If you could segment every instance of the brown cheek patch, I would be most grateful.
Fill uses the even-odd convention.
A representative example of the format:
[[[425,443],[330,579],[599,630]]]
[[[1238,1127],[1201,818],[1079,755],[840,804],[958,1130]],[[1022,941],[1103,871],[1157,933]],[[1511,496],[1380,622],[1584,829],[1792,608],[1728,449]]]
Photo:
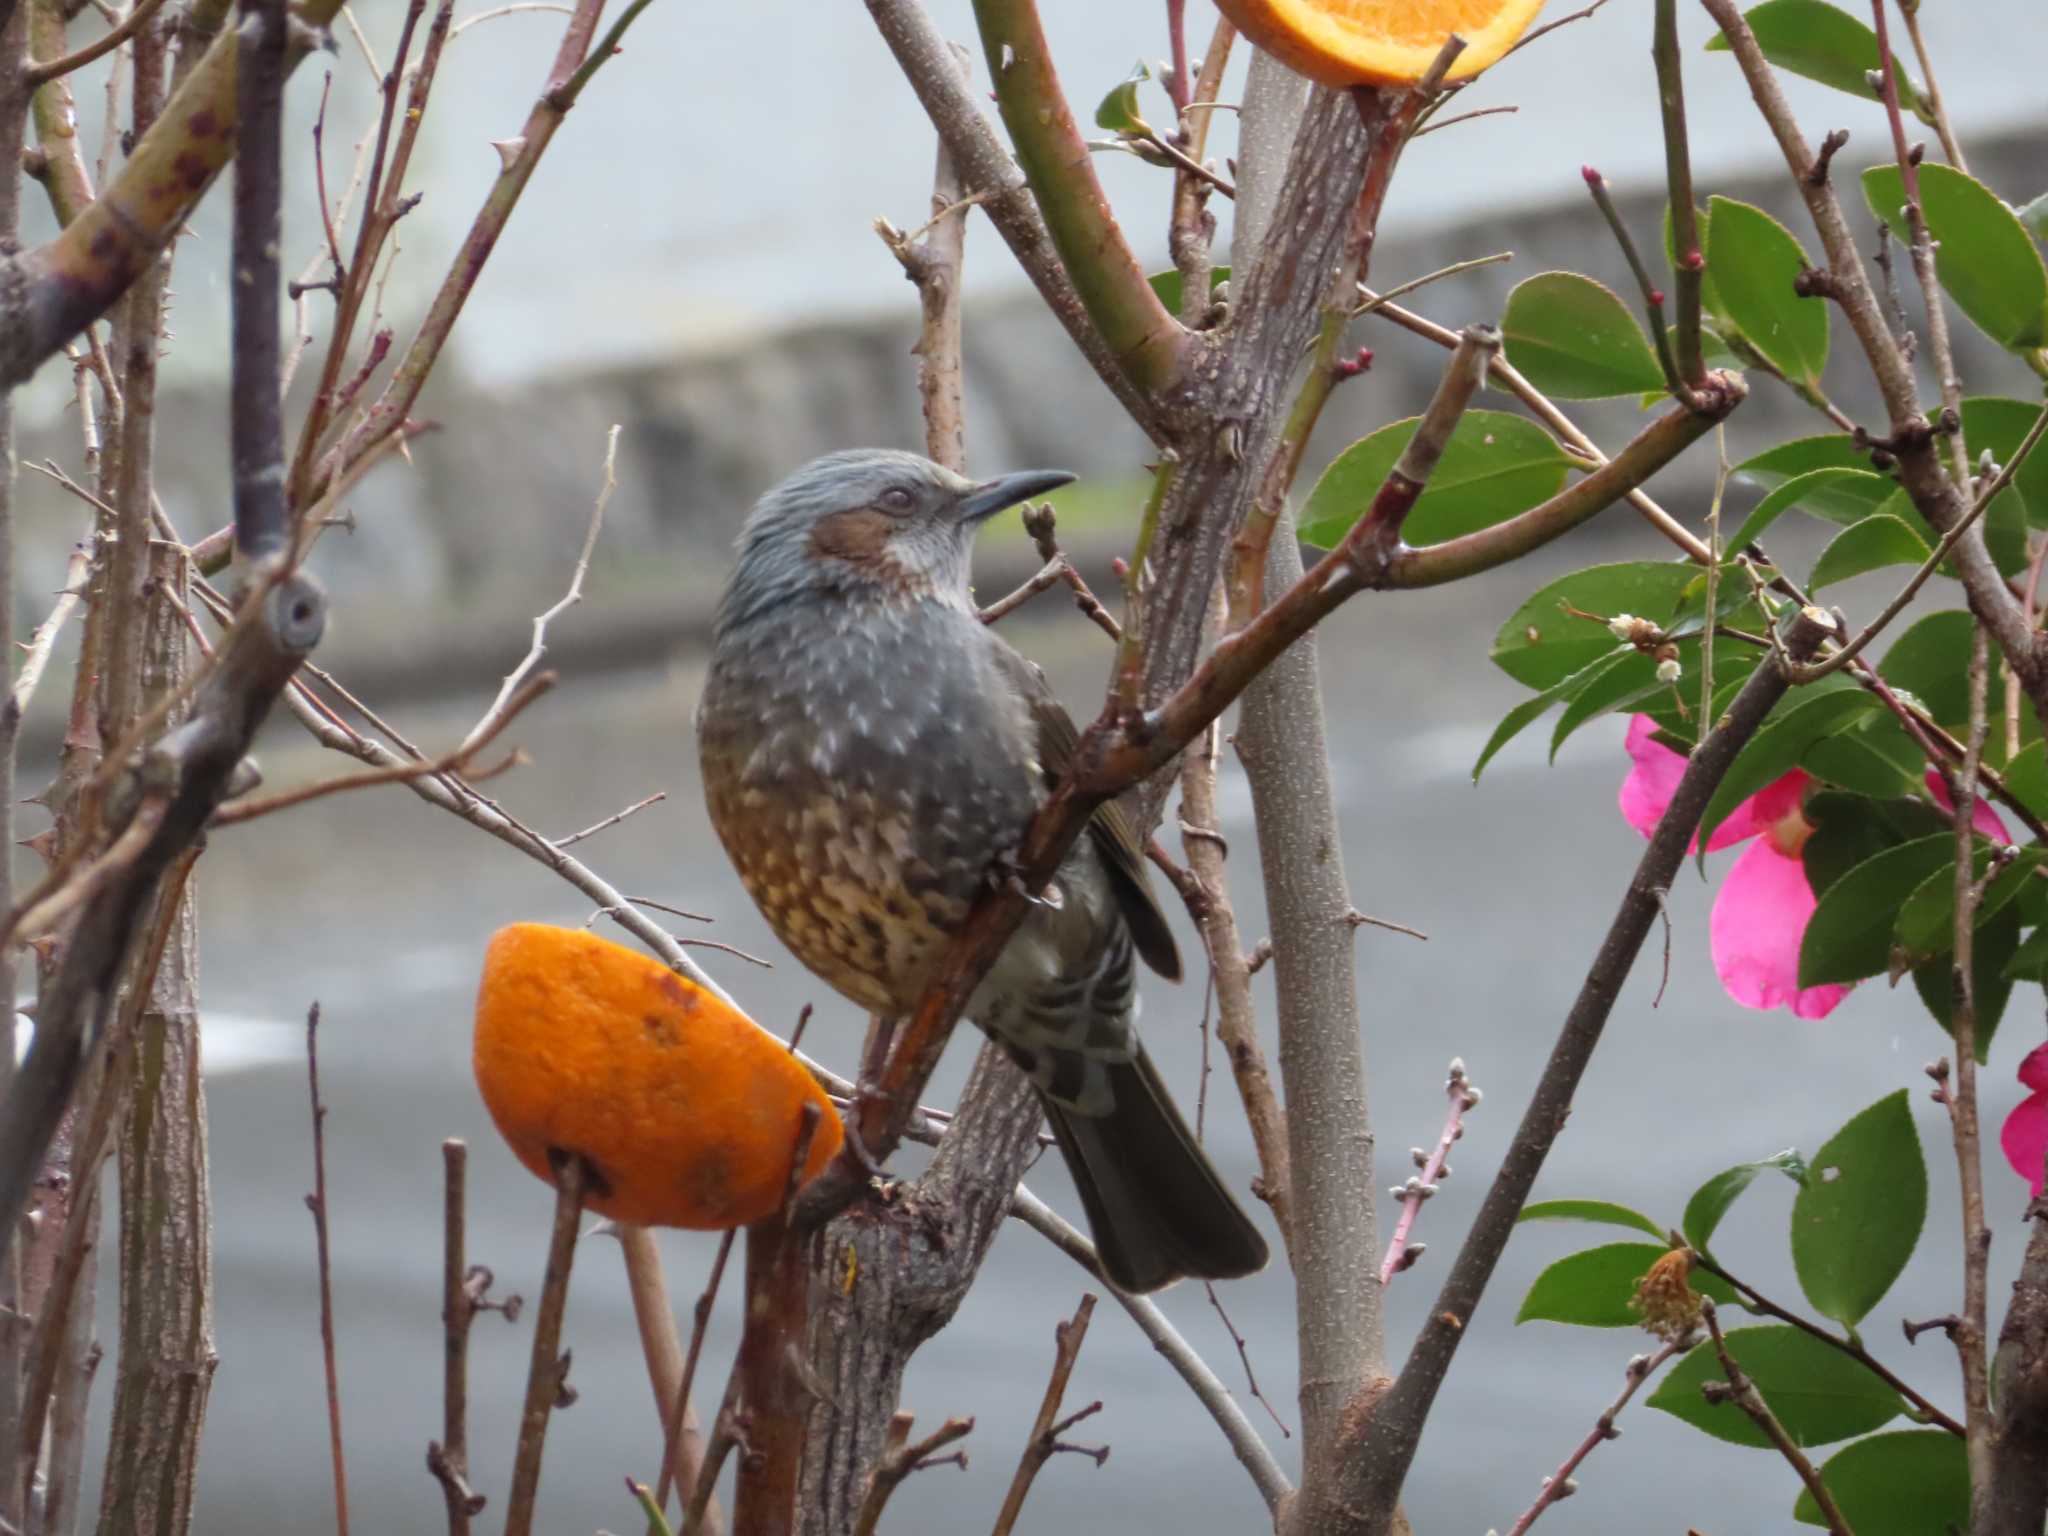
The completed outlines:
[[[811,537],[812,552],[860,564],[875,564],[885,560],[894,525],[888,515],[872,509],[861,508],[836,513],[822,519],[814,527]]]

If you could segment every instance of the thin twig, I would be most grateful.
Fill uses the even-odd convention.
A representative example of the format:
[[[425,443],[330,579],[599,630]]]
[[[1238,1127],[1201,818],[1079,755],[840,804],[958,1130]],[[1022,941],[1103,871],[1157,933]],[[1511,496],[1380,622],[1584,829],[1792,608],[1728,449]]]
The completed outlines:
[[[507,711],[520,685],[547,654],[546,633],[551,620],[582,601],[582,587],[602,524],[605,510],[617,486],[615,467],[621,426],[616,424],[609,429],[600,482],[585,537],[566,593],[556,604],[534,618],[531,644],[527,653],[507,676],[494,700],[462,745],[468,751],[499,728],[501,714]]]
[[[1054,1363],[1034,1424],[990,1536],[1010,1536],[1032,1484],[1040,1469],[1061,1447],[1057,1439],[1061,1403],[1089,1325],[1097,1297],[1085,1292],[1072,1318],[1055,1326],[1056,1353]],[[1100,1454],[1106,1459],[1107,1449]]]
[[[658,1247],[649,1229],[621,1222],[612,1229],[620,1244],[637,1326],[652,1385],[663,1446],[660,1502],[652,1505],[658,1514],[665,1507],[671,1464],[677,1481],[693,1486],[703,1456],[704,1440],[685,1386],[695,1367],[696,1353],[686,1356],[675,1325]],[[724,1523],[714,1504],[707,1512],[703,1536],[720,1536]],[[692,1350],[701,1349],[702,1331],[693,1331]],[[728,1232],[722,1250],[730,1244]]]
[[[15,679],[9,705],[17,720],[25,713],[51,657],[58,636],[64,624],[83,601],[91,563],[91,549],[82,544],[74,550],[66,569],[64,585],[49,613],[34,633]]]
[[[586,1180],[586,1168],[580,1154],[552,1152],[557,1197],[544,1282],[535,1323],[535,1332],[508,1501],[505,1536],[531,1536],[540,1477],[542,1453],[550,1414],[566,1391],[569,1357],[559,1347]]]
[[[667,791],[656,791],[631,805],[579,831],[554,841],[552,845],[558,849],[565,849],[598,833],[617,825],[638,812],[667,799]]]
[[[1725,1269],[1719,1262],[1706,1254],[1695,1253],[1693,1263],[1700,1269],[1719,1278],[1736,1289],[1746,1309],[1778,1319],[1856,1360],[1912,1405],[1917,1416],[1961,1438],[1965,1433],[1964,1426],[1887,1368],[1857,1341],[1838,1336],[1765,1296],[1748,1283]]]
[[[92,43],[59,58],[30,64],[25,73],[25,83],[28,89],[33,90],[82,68],[120,47],[141,30],[164,4],[164,0],[139,0],[120,23]]]
[[[1422,1244],[1409,1245],[1409,1237],[1423,1204],[1436,1193],[1442,1179],[1450,1175],[1447,1160],[1451,1147],[1463,1134],[1463,1116],[1481,1102],[1481,1091],[1469,1081],[1462,1058],[1452,1058],[1444,1090],[1450,1106],[1437,1143],[1429,1153],[1415,1157],[1420,1171],[1392,1191],[1403,1206],[1378,1275],[1382,1286],[1388,1285],[1393,1277],[1413,1266],[1425,1250]]]
[[[442,1439],[429,1442],[425,1465],[442,1487],[446,1504],[449,1536],[469,1536],[471,1520],[485,1508],[486,1498],[472,1489],[468,1481],[467,1406],[467,1349],[470,1329],[488,1272],[469,1270],[466,1260],[466,1142],[452,1137],[442,1143],[444,1166],[444,1260],[442,1313],[444,1352],[444,1421]]]
[[[1104,1280],[1093,1243],[1028,1190],[1020,1185],[1012,1194],[1009,1213],[1049,1239],[1107,1289],[1193,1393],[1215,1423],[1256,1486],[1269,1511],[1277,1512],[1295,1490],[1283,1469],[1221,1380],[1172,1324],[1151,1297],[1121,1292]]]
[[[913,1444],[907,1440],[915,1416],[901,1410],[892,1416],[880,1457],[870,1475],[869,1484],[852,1529],[852,1536],[874,1536],[885,1505],[897,1487],[912,1473],[940,1464],[954,1464],[965,1470],[969,1454],[964,1450],[940,1457],[941,1448],[967,1436],[974,1429],[974,1419],[949,1418],[936,1432]]]
[[[730,1229],[722,1234],[707,1284],[694,1306],[692,1331],[676,1393],[664,1425],[664,1451],[656,1498],[657,1508],[666,1509],[669,1489],[687,1482],[693,1489],[702,1478],[711,1458],[708,1451],[700,1451],[693,1478],[684,1480],[681,1446],[685,1436],[692,1387],[708,1330],[709,1320],[737,1232]],[[714,1501],[708,1500],[684,1526],[702,1536],[713,1536],[720,1521]]]
[[[1624,1387],[1595,1422],[1593,1429],[1565,1458],[1554,1473],[1546,1477],[1536,1498],[1511,1526],[1506,1536],[1523,1536],[1550,1505],[1576,1491],[1575,1471],[1599,1444],[1619,1436],[1615,1421],[1643,1383],[1685,1345],[1683,1339],[1664,1342],[1654,1354],[1637,1354],[1626,1365]]]
[[[1775,1416],[1755,1386],[1728,1350],[1712,1299],[1701,1298],[1701,1310],[1726,1379],[1725,1384],[1708,1382],[1701,1388],[1711,1401],[1729,1400],[1749,1416],[1799,1476],[1816,1503],[1832,1536],[1854,1536],[1852,1531],[1821,1476]],[[1725,1391],[1716,1393],[1708,1389],[1725,1385]]]
[[[1204,1286],[1208,1299],[1231,1338],[1245,1373],[1248,1391],[1265,1409],[1285,1439],[1292,1439],[1292,1431],[1259,1387],[1252,1364],[1247,1340],[1235,1326],[1212,1282],[1205,1281]]]
[[[306,1028],[309,1097],[314,1157],[314,1191],[305,1198],[315,1228],[319,1300],[319,1325],[325,1374],[328,1422],[334,1487],[334,1508],[338,1536],[346,1536],[349,1528],[347,1490],[333,1307],[325,1155],[324,1122],[328,1112],[320,1097],[317,1043],[320,1009],[316,1001],[309,1009]]]

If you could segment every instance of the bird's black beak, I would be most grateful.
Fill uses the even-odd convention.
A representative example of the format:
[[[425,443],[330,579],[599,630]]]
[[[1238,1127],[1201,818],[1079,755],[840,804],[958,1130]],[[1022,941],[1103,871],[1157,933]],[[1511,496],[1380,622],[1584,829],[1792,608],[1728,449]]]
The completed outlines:
[[[962,526],[972,526],[1005,509],[1074,481],[1077,477],[1069,472],[1058,470],[1019,471],[976,485],[956,506],[956,519]]]

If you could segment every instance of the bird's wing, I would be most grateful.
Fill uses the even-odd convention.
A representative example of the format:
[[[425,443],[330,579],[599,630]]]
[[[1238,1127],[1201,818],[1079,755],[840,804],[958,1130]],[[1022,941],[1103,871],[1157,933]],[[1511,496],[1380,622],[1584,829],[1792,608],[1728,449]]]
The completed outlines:
[[[1131,931],[1135,947],[1148,966],[1167,979],[1179,981],[1183,971],[1173,935],[1148,883],[1142,848],[1126,816],[1113,800],[1095,810],[1087,830],[1108,872],[1116,902]],[[1025,701],[1034,723],[1038,758],[1049,788],[1056,787],[1071,767],[1079,736],[1069,715],[1044,681],[1037,667],[999,638],[991,635],[999,667]]]

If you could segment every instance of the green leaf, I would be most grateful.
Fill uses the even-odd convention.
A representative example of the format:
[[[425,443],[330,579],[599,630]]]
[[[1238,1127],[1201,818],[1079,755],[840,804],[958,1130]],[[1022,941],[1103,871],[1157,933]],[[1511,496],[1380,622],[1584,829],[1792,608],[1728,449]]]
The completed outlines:
[[[1763,497],[1724,547],[1738,552],[1759,538],[1781,515],[1796,507],[1827,521],[1852,524],[1871,514],[1895,492],[1892,481],[1867,469],[1824,466],[1781,481]]]
[[[2005,969],[2006,978],[2016,982],[2042,982],[2048,975],[2048,928],[2040,928],[2028,936],[2007,961]]]
[[[2026,746],[2009,760],[2003,770],[2006,787],[2036,818],[2048,818],[2048,743],[2036,741]]]
[[[1878,669],[1884,680],[1896,689],[1908,690],[1924,705],[1939,724],[1962,727],[1968,721],[1968,671],[1973,619],[1965,610],[1945,610],[1930,614],[1914,623],[1892,643]]]
[[[1826,686],[1841,675],[1835,674],[1805,689],[1774,711],[1736,758],[1709,801],[1698,831],[1699,848],[1706,848],[1714,832],[1739,803],[1795,767],[1810,745],[1845,728],[1848,722],[1883,706],[1855,685],[1831,688]]]
[[[1787,378],[1817,385],[1827,361],[1829,342],[1828,305],[1824,299],[1800,297],[1794,290],[1795,279],[1811,265],[1797,239],[1771,216],[1750,205],[1718,196],[1711,198],[1705,239],[1708,265],[1715,275],[1725,314],[1742,336]]]
[[[1682,1231],[1692,1247],[1703,1252],[1708,1251],[1711,1238],[1726,1213],[1759,1173],[1769,1170],[1781,1171],[1796,1184],[1805,1177],[1806,1165],[1796,1150],[1788,1149],[1765,1159],[1736,1165],[1715,1176],[1697,1189],[1688,1201],[1682,1220]]]
[[[1149,276],[1148,282],[1164,307],[1172,314],[1178,315],[1181,307],[1182,277],[1178,269],[1168,269]],[[1217,265],[1210,269],[1210,291],[1213,296],[1215,289],[1228,280],[1231,269],[1228,265]]]
[[[1542,427],[1522,417],[1492,410],[1470,410],[1458,421],[1424,490],[1404,522],[1403,535],[1412,545],[1426,545],[1483,529],[1537,505],[1560,491],[1573,460]],[[1420,424],[1419,416],[1389,424],[1343,450],[1322,474],[1301,511],[1300,538],[1323,549],[1336,545],[1367,510]]]
[[[1519,1222],[1542,1220],[1573,1220],[1617,1225],[1644,1232],[1662,1243],[1666,1240],[1666,1230],[1644,1214],[1629,1207],[1611,1202],[1583,1199],[1560,1199],[1533,1203],[1525,1207],[1517,1218]]]
[[[1775,1324],[1727,1330],[1725,1340],[1729,1353],[1753,1383],[1793,1443],[1807,1448],[1867,1433],[1897,1417],[1903,1407],[1899,1396],[1860,1362],[1794,1326]],[[1697,1345],[1667,1375],[1645,1402],[1719,1439],[1741,1445],[1769,1449],[1774,1443],[1739,1406],[1729,1400],[1711,1405],[1702,1394],[1702,1384],[1727,1380],[1722,1363],[1711,1340]]]
[[[2039,240],[2048,241],[2048,192],[2016,210],[2016,214],[2025,228]]]
[[[1149,135],[1152,130],[1141,114],[1138,103],[1138,87],[1151,78],[1149,68],[1140,60],[1125,79],[1112,88],[1102,99],[1094,116],[1098,127],[1120,135]]]
[[[1860,1536],[1931,1536],[1967,1529],[1970,1519],[1970,1482],[1964,1441],[1939,1428],[1884,1432],[1856,1442],[1831,1456],[1820,1468],[1822,1480],[1850,1528]],[[1802,1523],[1822,1527],[1828,1523],[1811,1492],[1802,1490],[1794,1506],[1794,1519]]]
[[[1625,1327],[1638,1325],[1641,1320],[1631,1302],[1638,1285],[1651,1266],[1671,1250],[1662,1244],[1618,1243],[1579,1252],[1551,1264],[1534,1280],[1515,1321],[1544,1320],[1591,1327]],[[1737,1304],[1732,1290],[1716,1278],[1695,1269],[1690,1281],[1694,1289],[1724,1305]]]
[[[1579,690],[1636,654],[1631,647],[1617,647],[1515,707],[1499,722],[1474,765],[1471,775],[1475,784],[1491,759],[1526,727],[1560,700],[1574,696]]]
[[[1768,491],[1795,477],[1818,469],[1841,468],[1869,471],[1870,467],[1868,451],[1858,449],[1850,438],[1839,433],[1788,440],[1735,465],[1731,473]]]
[[[1997,397],[1972,397],[1964,399],[1961,406],[1965,440],[1973,458],[1988,450],[1997,464],[2006,464],[2043,410],[2043,402]],[[2031,451],[2016,473],[2011,486],[1999,496],[2001,502],[2010,496],[2022,504],[2027,525],[2048,529],[2048,450],[2048,443]]]
[[[1868,859],[1894,846],[1941,833],[1953,841],[1953,829],[1945,816],[1922,798],[1874,799],[1864,795],[1821,790],[1806,795],[1804,817],[1814,828],[1801,855],[1808,882],[1817,897],[1824,896],[1841,878]],[[1875,717],[1862,728],[1869,731],[1880,717]]]
[[[1936,246],[1936,270],[1942,287],[1977,328],[2009,350],[2024,353],[2048,344],[2048,272],[2040,252],[2012,209],[1980,182],[1945,165],[1929,163],[1918,168],[1919,183],[1926,223]],[[1869,207],[1904,244],[1912,238],[1902,211],[1905,198],[1899,167],[1884,164],[1865,171],[1862,184]]]
[[[1972,943],[1972,993],[1976,1004],[1973,1031],[1975,1057],[1981,1065],[1986,1059],[2011,994],[2010,968],[2019,946],[2021,919],[2017,909],[2010,906],[1976,927]],[[1942,1028],[1953,1036],[1956,1004],[1953,954],[1944,954],[1912,971],[1915,987],[1925,1007]]]
[[[1791,1222],[1791,1245],[1796,1274],[1809,1303],[1824,1316],[1853,1327],[1877,1305],[1910,1258],[1925,1221],[1928,1179],[1906,1089],[1899,1089],[1855,1116],[1812,1156],[1809,1175],[1794,1200]]]
[[[1801,767],[1818,779],[1870,798],[1885,799],[1911,793],[1920,787],[1925,769],[1924,757],[1897,719],[1888,712],[1876,713],[1849,732],[1815,742],[1801,760]]]
[[[1670,616],[1681,594],[1697,573],[1689,563],[1641,561],[1602,565],[1577,571],[1545,586],[1523,603],[1498,631],[1490,655],[1497,666],[1527,687],[1545,689],[1614,649],[1616,641],[1604,625],[1566,613],[1564,604],[1605,619],[1626,613],[1661,623]]]
[[[1906,522],[1887,514],[1875,513],[1850,526],[1834,538],[1818,557],[1808,581],[1810,592],[1880,568],[1899,565],[1918,565],[1925,561],[1931,549]]]
[[[1527,278],[1510,293],[1501,325],[1508,360],[1538,389],[1554,398],[1578,400],[1618,397],[1664,388],[1663,372],[1634,314],[1610,288],[1577,273],[1554,271]]]
[[[1926,877],[1900,908],[1894,926],[1894,941],[1901,953],[1901,962],[1913,967],[1953,951],[1955,935],[1955,862],[1952,858],[1945,866]],[[1976,915],[1979,925],[1990,922],[2016,898],[2041,861],[2041,854],[2029,849],[1993,877],[1981,893]],[[1991,858],[1991,847],[1980,843],[1973,852],[1973,880],[1982,880]]]
[[[1846,983],[1885,973],[1890,966],[1893,925],[1900,905],[1931,874],[1953,858],[1953,833],[1935,833],[1876,852],[1823,887],[1809,874],[1809,884],[1819,889],[1818,901],[1801,941],[1798,980],[1802,988],[1834,983]],[[1804,850],[1810,871],[1818,832]]]
[[[1881,67],[1876,35],[1865,23],[1820,0],[1766,0],[1743,14],[1764,55],[1778,67],[1848,93],[1867,103],[1876,98],[1865,76]],[[1894,55],[1893,70],[1904,109],[1923,116],[1928,112],[1920,91]],[[1718,32],[1706,45],[1710,51],[1726,51],[1730,44]]]

